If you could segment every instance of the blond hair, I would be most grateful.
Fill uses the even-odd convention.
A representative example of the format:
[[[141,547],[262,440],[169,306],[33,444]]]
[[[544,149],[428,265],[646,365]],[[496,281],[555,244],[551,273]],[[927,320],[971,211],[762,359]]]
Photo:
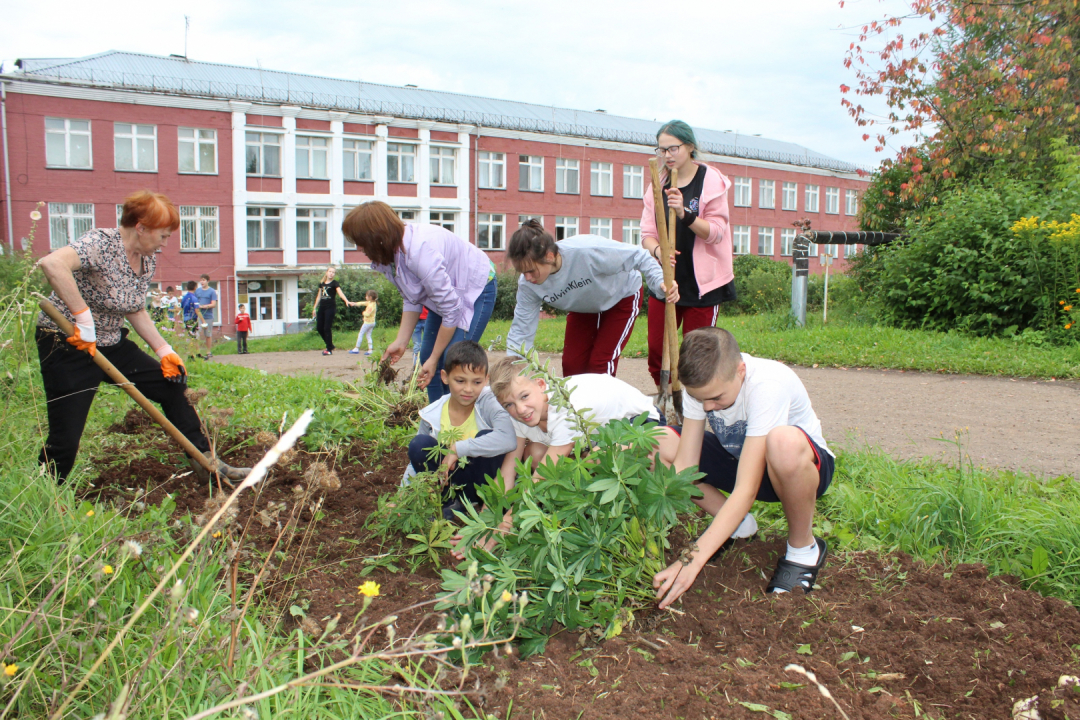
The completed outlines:
[[[492,366],[489,371],[489,385],[493,394],[499,400],[511,393],[511,387],[514,379],[525,374],[526,368],[525,362],[522,358],[514,357],[506,357]]]
[[[681,346],[678,367],[678,376],[684,386],[691,388],[703,387],[716,378],[728,382],[735,377],[741,358],[740,348],[734,337],[729,331],[714,327],[704,327],[687,334]]]

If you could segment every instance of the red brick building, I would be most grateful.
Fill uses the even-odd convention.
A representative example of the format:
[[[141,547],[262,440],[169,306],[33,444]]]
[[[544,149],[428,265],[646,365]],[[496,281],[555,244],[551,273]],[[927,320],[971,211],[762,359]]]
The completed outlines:
[[[282,333],[299,321],[299,276],[328,265],[367,262],[341,235],[340,223],[350,208],[374,198],[390,203],[405,220],[441,224],[488,251],[500,263],[507,238],[524,218],[536,216],[560,238],[586,232],[639,244],[641,210],[657,123],[608,115],[451,94],[110,51],[79,59],[19,60],[14,71],[0,74],[3,95],[2,240],[42,255],[73,240],[92,226],[115,227],[117,206],[128,193],[145,188],[167,194],[181,210],[181,228],[159,257],[157,285],[178,285],[205,272],[220,292],[220,324],[228,331],[237,303],[249,304],[254,335]],[[789,258],[795,219],[809,217],[817,230],[856,230],[854,215],[865,183],[854,166],[790,143],[698,128],[700,159],[715,165],[734,182],[729,198],[736,252]],[[829,248],[841,270],[849,248]],[[41,203],[42,220],[34,227],[30,214]]]

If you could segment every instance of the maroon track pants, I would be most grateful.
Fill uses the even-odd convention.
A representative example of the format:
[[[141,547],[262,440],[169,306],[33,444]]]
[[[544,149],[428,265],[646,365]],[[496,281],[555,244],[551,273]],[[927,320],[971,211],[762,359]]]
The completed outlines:
[[[665,309],[665,303],[656,299],[650,295],[648,310],[648,370],[655,383],[659,386],[662,361]],[[683,336],[699,328],[715,326],[718,314],[718,305],[710,307],[690,307],[676,306],[676,324],[682,326]]]
[[[562,358],[562,368],[564,377],[589,373],[615,375],[622,350],[630,338],[643,298],[643,288],[636,293],[624,298],[606,311],[599,313],[585,313],[569,312],[567,317]]]

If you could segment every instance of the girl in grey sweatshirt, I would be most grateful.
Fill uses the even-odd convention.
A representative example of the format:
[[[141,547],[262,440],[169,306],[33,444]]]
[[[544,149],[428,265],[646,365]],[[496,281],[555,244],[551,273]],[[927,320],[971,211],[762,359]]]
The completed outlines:
[[[537,220],[530,220],[514,233],[508,247],[508,258],[520,275],[514,319],[507,338],[508,352],[520,355],[532,348],[543,303],[568,312],[562,358],[563,376],[591,373],[615,375],[620,355],[632,332],[636,318],[642,307],[642,272],[652,292],[676,303],[679,297],[677,283],[669,289],[664,286],[662,269],[643,248],[592,235],[579,235],[557,242]]]

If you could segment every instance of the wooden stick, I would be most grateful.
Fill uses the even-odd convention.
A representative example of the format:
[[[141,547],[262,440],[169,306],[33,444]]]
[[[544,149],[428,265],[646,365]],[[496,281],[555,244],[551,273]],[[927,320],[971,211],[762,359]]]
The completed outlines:
[[[674,274],[664,250],[665,243],[668,236],[666,215],[663,210],[664,204],[663,188],[661,182],[657,159],[653,157],[649,161],[654,199],[654,213],[657,230],[657,240],[662,252],[661,264],[665,284],[669,283]],[[667,407],[667,400],[671,399],[670,376],[670,358],[665,314],[665,336],[662,342],[662,364],[660,376],[660,387],[657,404],[665,414],[670,411]]]
[[[120,387],[162,427],[187,453],[191,457],[210,473],[217,473],[217,466],[194,446],[189,439],[174,426],[154,404],[145,397],[99,350],[92,357],[93,361]],[[44,300],[39,302],[40,308],[60,329],[64,334],[70,337],[76,330],[51,302]]]
[[[665,303],[665,333],[664,340],[668,355],[670,372],[669,379],[671,389],[673,393],[680,389],[677,376],[678,346],[676,307],[674,303]],[[674,209],[669,209],[666,233],[661,239],[662,261],[664,271],[665,285],[670,288],[674,280],[674,268],[671,263],[671,259],[674,255],[676,243],[675,238],[677,227],[677,219]],[[670,175],[672,188],[677,187],[678,170],[673,168]]]

